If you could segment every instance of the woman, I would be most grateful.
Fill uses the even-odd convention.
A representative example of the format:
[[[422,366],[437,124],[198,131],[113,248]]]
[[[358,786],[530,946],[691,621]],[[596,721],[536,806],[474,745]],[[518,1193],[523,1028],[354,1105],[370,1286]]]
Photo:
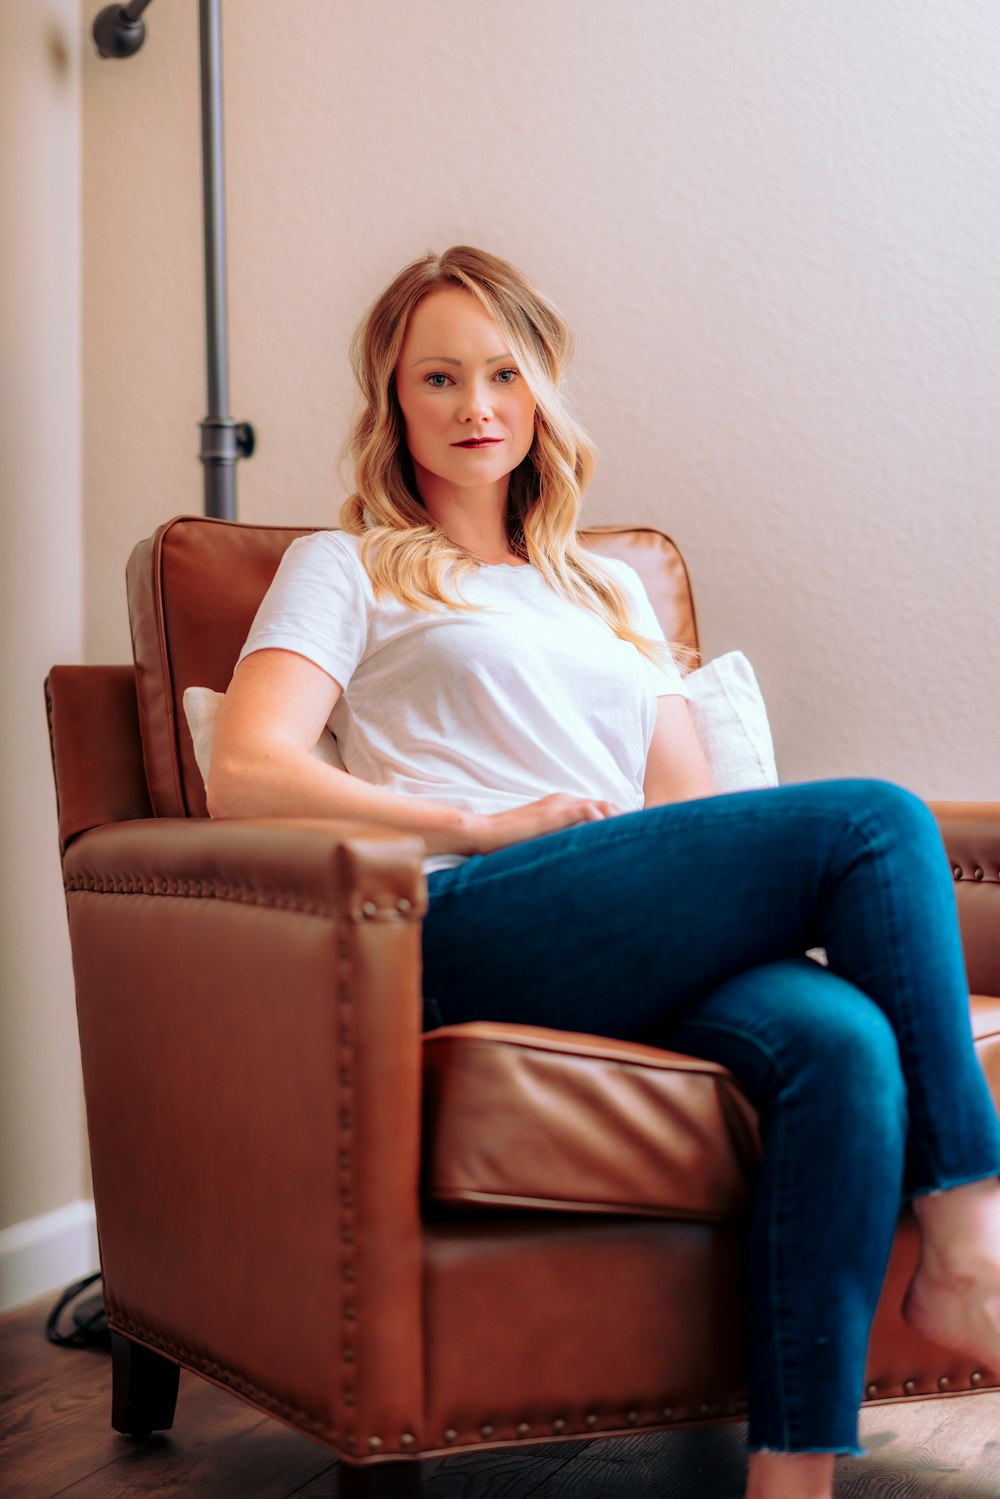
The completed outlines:
[[[685,698],[689,694],[634,570],[593,557],[576,542],[577,516],[594,455],[559,394],[571,339],[558,312],[514,267],[481,251],[459,247],[409,264],[370,308],[351,351],[363,401],[351,438],[358,488],[341,509],[341,530],[300,539],[288,551],[245,644],[219,723],[208,791],[213,816],[332,815],[414,831],[425,840],[429,909],[423,927],[424,985],[432,1024],[490,1017],[654,1042],[724,1063],[740,1078],[762,1114],[764,1149],[751,1232],[750,1499],[829,1499],[835,1453],[858,1453],[857,1418],[869,1332],[902,1200],[913,1199],[923,1252],[904,1312],[914,1327],[980,1362],[1000,1368],[1000,1125],[971,1045],[966,982],[949,867],[930,809],[905,789],[880,780],[831,780],[716,797]],[[310,755],[330,721],[350,775]],[[803,956],[815,944],[827,948],[828,968]]]

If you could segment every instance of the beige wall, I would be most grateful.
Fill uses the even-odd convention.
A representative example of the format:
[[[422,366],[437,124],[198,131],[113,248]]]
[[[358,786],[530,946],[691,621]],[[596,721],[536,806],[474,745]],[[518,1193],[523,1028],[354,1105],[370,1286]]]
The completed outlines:
[[[242,519],[332,523],[342,492],[334,466],[351,399],[345,344],[362,307],[407,258],[464,239],[518,262],[559,301],[578,333],[575,397],[603,454],[584,519],[653,522],[676,536],[693,567],[708,655],[741,647],[754,662],[772,712],[780,767],[786,780],[855,773],[890,776],[926,796],[1000,796],[996,529],[1000,465],[1000,312],[994,278],[999,251],[1000,13],[990,0],[817,0],[768,4],[511,0],[501,7],[312,0],[296,7],[224,0],[234,416],[256,424],[260,448],[238,475]],[[87,642],[93,656],[123,659],[128,645],[121,576],[130,545],[168,515],[201,507],[197,424],[204,413],[196,6],[152,7],[146,49],[130,64],[84,63]]]
[[[78,1200],[85,1188],[79,1058],[42,683],[52,663],[80,660],[82,638],[82,558],[80,460],[80,110],[77,0],[44,0],[34,5],[4,5],[0,11],[0,483],[4,536],[0,557],[0,636],[4,645],[0,693],[3,726],[2,827],[0,847],[0,1231]]]

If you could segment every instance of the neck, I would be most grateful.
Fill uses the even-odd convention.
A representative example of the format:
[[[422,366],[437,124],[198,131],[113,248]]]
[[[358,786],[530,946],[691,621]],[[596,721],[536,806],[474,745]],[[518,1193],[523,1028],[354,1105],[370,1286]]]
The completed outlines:
[[[511,548],[507,527],[508,513],[507,504],[509,475],[494,484],[481,489],[461,488],[445,485],[418,469],[416,475],[418,490],[430,520],[452,541],[482,561],[491,564],[514,559],[516,555]]]

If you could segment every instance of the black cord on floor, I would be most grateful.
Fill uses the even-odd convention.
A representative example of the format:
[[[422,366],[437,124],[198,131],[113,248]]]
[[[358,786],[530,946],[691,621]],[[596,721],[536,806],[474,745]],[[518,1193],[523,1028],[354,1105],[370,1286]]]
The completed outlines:
[[[72,1302],[101,1278],[100,1272],[95,1272],[69,1287],[62,1295],[50,1314],[46,1326],[46,1335],[49,1341],[59,1346],[80,1347],[101,1347],[110,1353],[111,1341],[100,1288],[80,1303],[72,1312],[75,1327],[70,1333],[59,1332],[58,1323],[61,1315]]]

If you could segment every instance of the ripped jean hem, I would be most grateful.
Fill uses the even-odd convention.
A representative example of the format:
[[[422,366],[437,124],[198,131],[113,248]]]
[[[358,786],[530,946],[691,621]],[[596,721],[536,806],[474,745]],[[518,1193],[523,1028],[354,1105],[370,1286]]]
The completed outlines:
[[[919,1187],[908,1190],[903,1194],[903,1205],[908,1205],[918,1198],[939,1196],[957,1188],[996,1178],[1000,1179],[1000,1171],[995,1168],[985,1171],[980,1171],[968,1176],[963,1176],[933,1186]]]

